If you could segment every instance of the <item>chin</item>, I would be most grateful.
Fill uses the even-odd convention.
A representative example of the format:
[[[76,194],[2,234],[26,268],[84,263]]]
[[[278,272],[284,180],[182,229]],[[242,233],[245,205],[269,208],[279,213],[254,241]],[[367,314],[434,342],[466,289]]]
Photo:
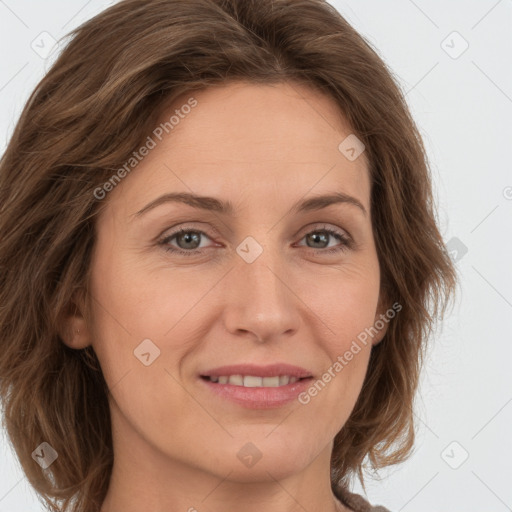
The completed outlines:
[[[242,463],[227,465],[222,471],[222,477],[228,475],[227,480],[238,483],[253,483],[266,482],[285,479],[304,470],[303,466],[297,464],[296,460],[293,460],[293,454],[288,454],[289,460],[284,459],[281,457],[271,456],[267,457],[265,461],[261,458],[253,467],[245,467]],[[219,467],[215,468],[216,473],[219,473]]]
[[[314,460],[321,448],[307,445],[307,440],[301,437],[279,436],[274,432],[269,435],[270,430],[266,431],[259,430],[259,435],[238,437],[233,440],[213,459],[219,462],[213,469],[216,473],[220,473],[224,476],[229,474],[229,480],[236,482],[245,483],[260,481],[271,481],[275,479],[282,479],[301,472]]]

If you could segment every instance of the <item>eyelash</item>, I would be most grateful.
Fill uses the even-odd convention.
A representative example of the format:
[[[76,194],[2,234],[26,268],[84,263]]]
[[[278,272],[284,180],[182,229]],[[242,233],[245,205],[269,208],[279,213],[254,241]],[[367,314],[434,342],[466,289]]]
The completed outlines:
[[[342,251],[344,252],[353,249],[353,244],[352,239],[341,232],[327,227],[319,229],[315,229],[305,234],[302,238],[313,233],[326,233],[338,239],[341,243],[341,245],[327,249],[320,249],[308,248],[316,254],[323,253],[333,254]],[[203,254],[204,249],[195,249],[188,251],[173,247],[168,246],[167,244],[178,235],[191,232],[211,238],[204,232],[196,229],[188,228],[180,228],[180,229],[166,236],[158,242],[158,245],[164,246],[165,251],[184,256],[195,256]]]

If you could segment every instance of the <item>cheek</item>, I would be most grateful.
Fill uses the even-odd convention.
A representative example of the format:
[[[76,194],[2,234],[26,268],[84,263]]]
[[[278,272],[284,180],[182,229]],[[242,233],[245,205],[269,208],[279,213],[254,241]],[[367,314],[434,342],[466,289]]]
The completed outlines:
[[[183,325],[189,325],[186,315],[202,295],[186,287],[184,283],[187,279],[162,281],[161,276],[152,275],[145,269],[111,258],[105,253],[92,275],[91,286],[93,317],[93,345],[101,365],[102,372],[117,406],[128,419],[142,431],[148,424],[163,425],[169,423],[168,410],[184,410],[192,404],[176,380],[180,378],[177,371],[179,363],[189,351],[191,345],[183,337]],[[181,421],[185,424],[193,420],[186,418]],[[189,293],[179,293],[183,286]]]
[[[346,420],[360,392],[367,369],[372,346],[372,336],[376,333],[373,329],[379,294],[379,275],[378,266],[341,267],[336,274],[331,274],[328,279],[324,276],[316,282],[316,286],[309,288],[303,299],[319,318],[318,326],[325,334],[319,341],[328,359],[319,383],[316,387],[318,391],[312,390],[312,397],[323,395],[318,401],[319,411],[338,411],[335,421],[337,426]],[[324,387],[329,389],[324,392]]]
[[[170,379],[165,373],[165,368],[174,374],[180,370],[180,361],[193,349],[201,336],[197,331],[205,326],[196,319],[207,312],[201,312],[201,300],[212,288],[219,277],[198,275],[191,269],[172,272],[145,268],[140,262],[122,258],[113,252],[106,251],[98,254],[91,280],[91,287],[93,318],[93,345],[101,364],[108,386],[116,385],[129,371],[133,375],[145,369],[150,370],[141,375],[146,389],[161,389],[163,383],[157,380],[162,377]],[[145,357],[155,361],[147,368],[136,356],[149,351],[150,355]],[[143,353],[139,347],[148,347]],[[145,403],[142,395],[140,403]]]
[[[191,273],[180,271],[174,272],[170,269],[148,268],[141,256],[131,256],[126,247],[113,248],[99,240],[98,244],[101,248],[94,259],[91,283],[91,292],[94,299],[95,323],[104,333],[113,330],[123,331],[125,338],[130,338],[133,342],[147,338],[161,339],[174,325],[200,298],[201,287],[197,286],[198,279]]]
[[[330,356],[334,357],[345,351],[352,340],[374,324],[379,296],[379,273],[378,262],[374,264],[340,266],[336,270],[330,269],[330,274],[319,276],[308,286],[304,286],[301,298],[318,316],[328,329],[326,337],[329,341],[328,351]]]

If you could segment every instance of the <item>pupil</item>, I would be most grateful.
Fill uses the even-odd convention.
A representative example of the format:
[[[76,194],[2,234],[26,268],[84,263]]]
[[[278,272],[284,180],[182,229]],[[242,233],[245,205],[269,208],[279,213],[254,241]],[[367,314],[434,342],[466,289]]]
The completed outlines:
[[[309,235],[309,238],[314,240],[312,241],[315,243],[319,242],[318,241],[318,238],[323,238],[325,242],[327,242],[326,237],[327,239],[327,234],[325,233],[323,234],[316,233]]]
[[[187,233],[183,234],[178,238],[184,238],[186,244],[190,243],[192,239],[195,239],[195,242],[198,243],[199,235],[198,233],[192,232],[194,234]],[[187,248],[197,248],[195,247],[184,247]]]

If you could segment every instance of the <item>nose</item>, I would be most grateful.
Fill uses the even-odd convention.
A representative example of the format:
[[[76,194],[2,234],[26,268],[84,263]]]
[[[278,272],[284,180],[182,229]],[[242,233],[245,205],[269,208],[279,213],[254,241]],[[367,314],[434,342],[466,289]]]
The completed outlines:
[[[294,287],[290,273],[283,256],[271,257],[268,251],[264,251],[252,264],[241,260],[230,273],[229,277],[228,292],[229,299],[226,303],[226,308],[224,313],[225,327],[231,334],[260,342],[268,342],[285,336],[290,337],[297,331],[300,323],[300,306],[301,302]]]

